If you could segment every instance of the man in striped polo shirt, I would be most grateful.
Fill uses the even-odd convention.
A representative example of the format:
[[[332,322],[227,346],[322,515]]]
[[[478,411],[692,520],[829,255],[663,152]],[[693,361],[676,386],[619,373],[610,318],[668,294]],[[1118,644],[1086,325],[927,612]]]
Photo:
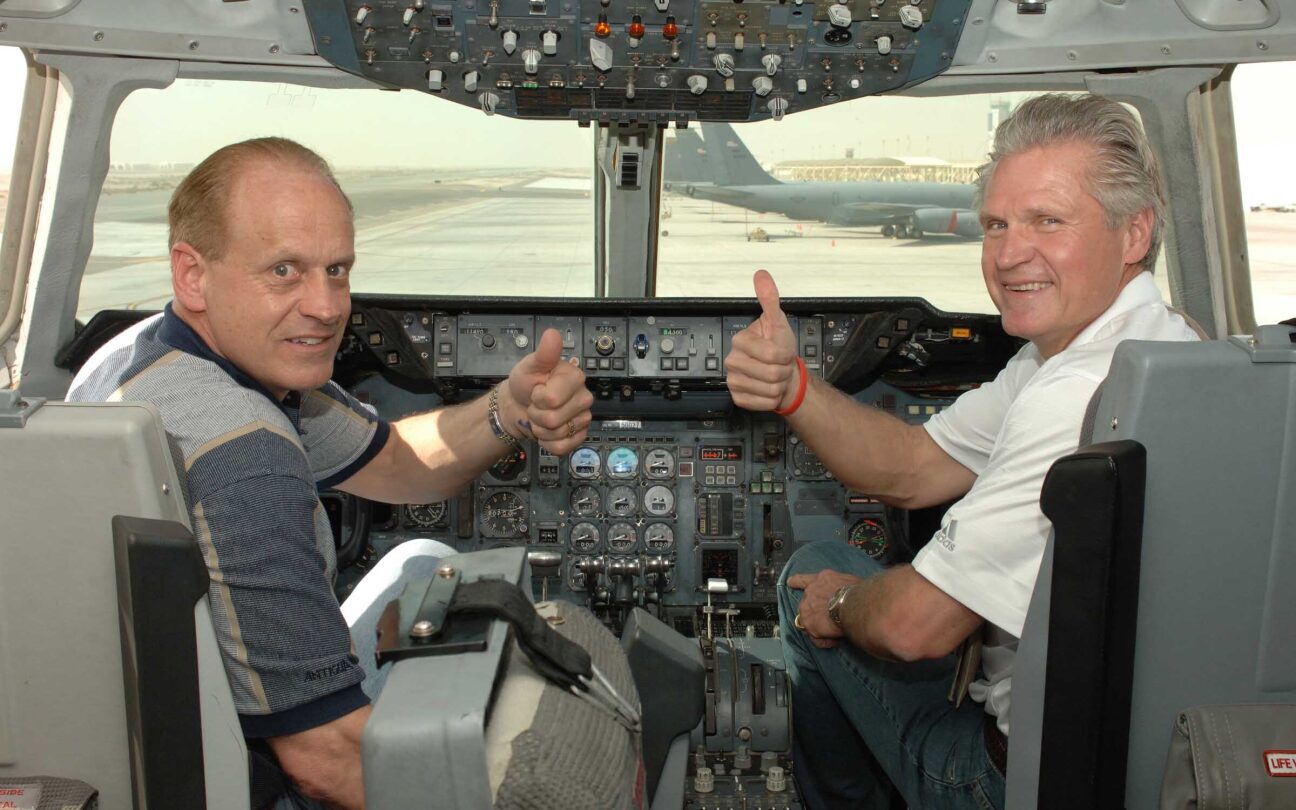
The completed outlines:
[[[203,161],[176,189],[169,208],[173,300],[162,314],[143,321],[104,346],[80,371],[67,397],[72,401],[147,401],[159,407],[183,479],[193,530],[209,569],[211,609],[242,727],[254,751],[267,747],[292,781],[278,806],[363,807],[360,737],[380,681],[362,665],[331,587],[336,565],[332,532],[316,491],[331,487],[366,498],[395,503],[434,501],[460,490],[508,450],[510,441],[533,439],[560,456],[579,446],[587,434],[592,399],[579,368],[560,361],[561,337],[552,329],[487,397],[389,423],[377,417],[329,379],[350,311],[349,273],[354,262],[353,208],[322,158],[291,140],[266,137],[224,147]]]

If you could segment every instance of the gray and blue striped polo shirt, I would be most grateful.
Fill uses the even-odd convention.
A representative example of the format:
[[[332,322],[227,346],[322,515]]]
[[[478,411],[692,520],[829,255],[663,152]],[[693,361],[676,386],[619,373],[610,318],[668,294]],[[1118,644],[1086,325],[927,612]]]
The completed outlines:
[[[360,687],[363,676],[332,588],[336,564],[334,540],[317,492],[347,480],[381,450],[391,429],[335,383],[275,400],[264,388],[211,349],[168,305],[165,312],[135,325],[100,349],[79,372],[66,399],[81,401],[144,401],[159,408],[184,485],[193,530],[209,570],[211,611],[244,734],[250,738],[277,736],[314,728],[353,711],[369,702]]]

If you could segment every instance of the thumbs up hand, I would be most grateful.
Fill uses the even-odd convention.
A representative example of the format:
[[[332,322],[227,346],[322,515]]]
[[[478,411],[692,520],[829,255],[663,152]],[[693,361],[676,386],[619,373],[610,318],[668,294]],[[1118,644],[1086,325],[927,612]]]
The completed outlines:
[[[797,340],[786,315],[780,308],[778,289],[771,275],[766,270],[758,270],[754,277],[755,292],[762,310],[761,316],[748,327],[734,336],[730,352],[725,361],[728,386],[735,404],[750,411],[770,411],[787,407],[796,395],[798,372],[796,364]]]
[[[593,396],[585,386],[585,376],[575,356],[568,362],[562,362],[562,338],[557,330],[552,328],[545,331],[533,352],[520,360],[511,371],[503,390],[507,391],[509,403],[501,402],[501,417],[508,432],[536,437],[542,448],[557,455],[565,455],[585,441],[592,418]]]

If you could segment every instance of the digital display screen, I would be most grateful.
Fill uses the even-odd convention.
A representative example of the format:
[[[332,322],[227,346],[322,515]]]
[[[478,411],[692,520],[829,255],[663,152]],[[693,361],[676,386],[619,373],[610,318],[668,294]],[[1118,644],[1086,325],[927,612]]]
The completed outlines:
[[[705,447],[701,448],[700,455],[701,460],[708,461],[741,461],[743,457],[742,446],[723,446]]]

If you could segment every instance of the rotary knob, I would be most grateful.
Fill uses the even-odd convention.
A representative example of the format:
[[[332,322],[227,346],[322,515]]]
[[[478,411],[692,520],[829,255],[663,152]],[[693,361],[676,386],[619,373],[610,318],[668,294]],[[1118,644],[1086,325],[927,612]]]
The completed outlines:
[[[530,75],[535,75],[538,71],[538,67],[541,55],[539,50],[532,48],[527,48],[522,52],[522,56],[524,71]]]
[[[595,342],[595,349],[598,354],[604,356],[610,355],[615,348],[615,339],[612,335],[604,333],[600,335]]]

